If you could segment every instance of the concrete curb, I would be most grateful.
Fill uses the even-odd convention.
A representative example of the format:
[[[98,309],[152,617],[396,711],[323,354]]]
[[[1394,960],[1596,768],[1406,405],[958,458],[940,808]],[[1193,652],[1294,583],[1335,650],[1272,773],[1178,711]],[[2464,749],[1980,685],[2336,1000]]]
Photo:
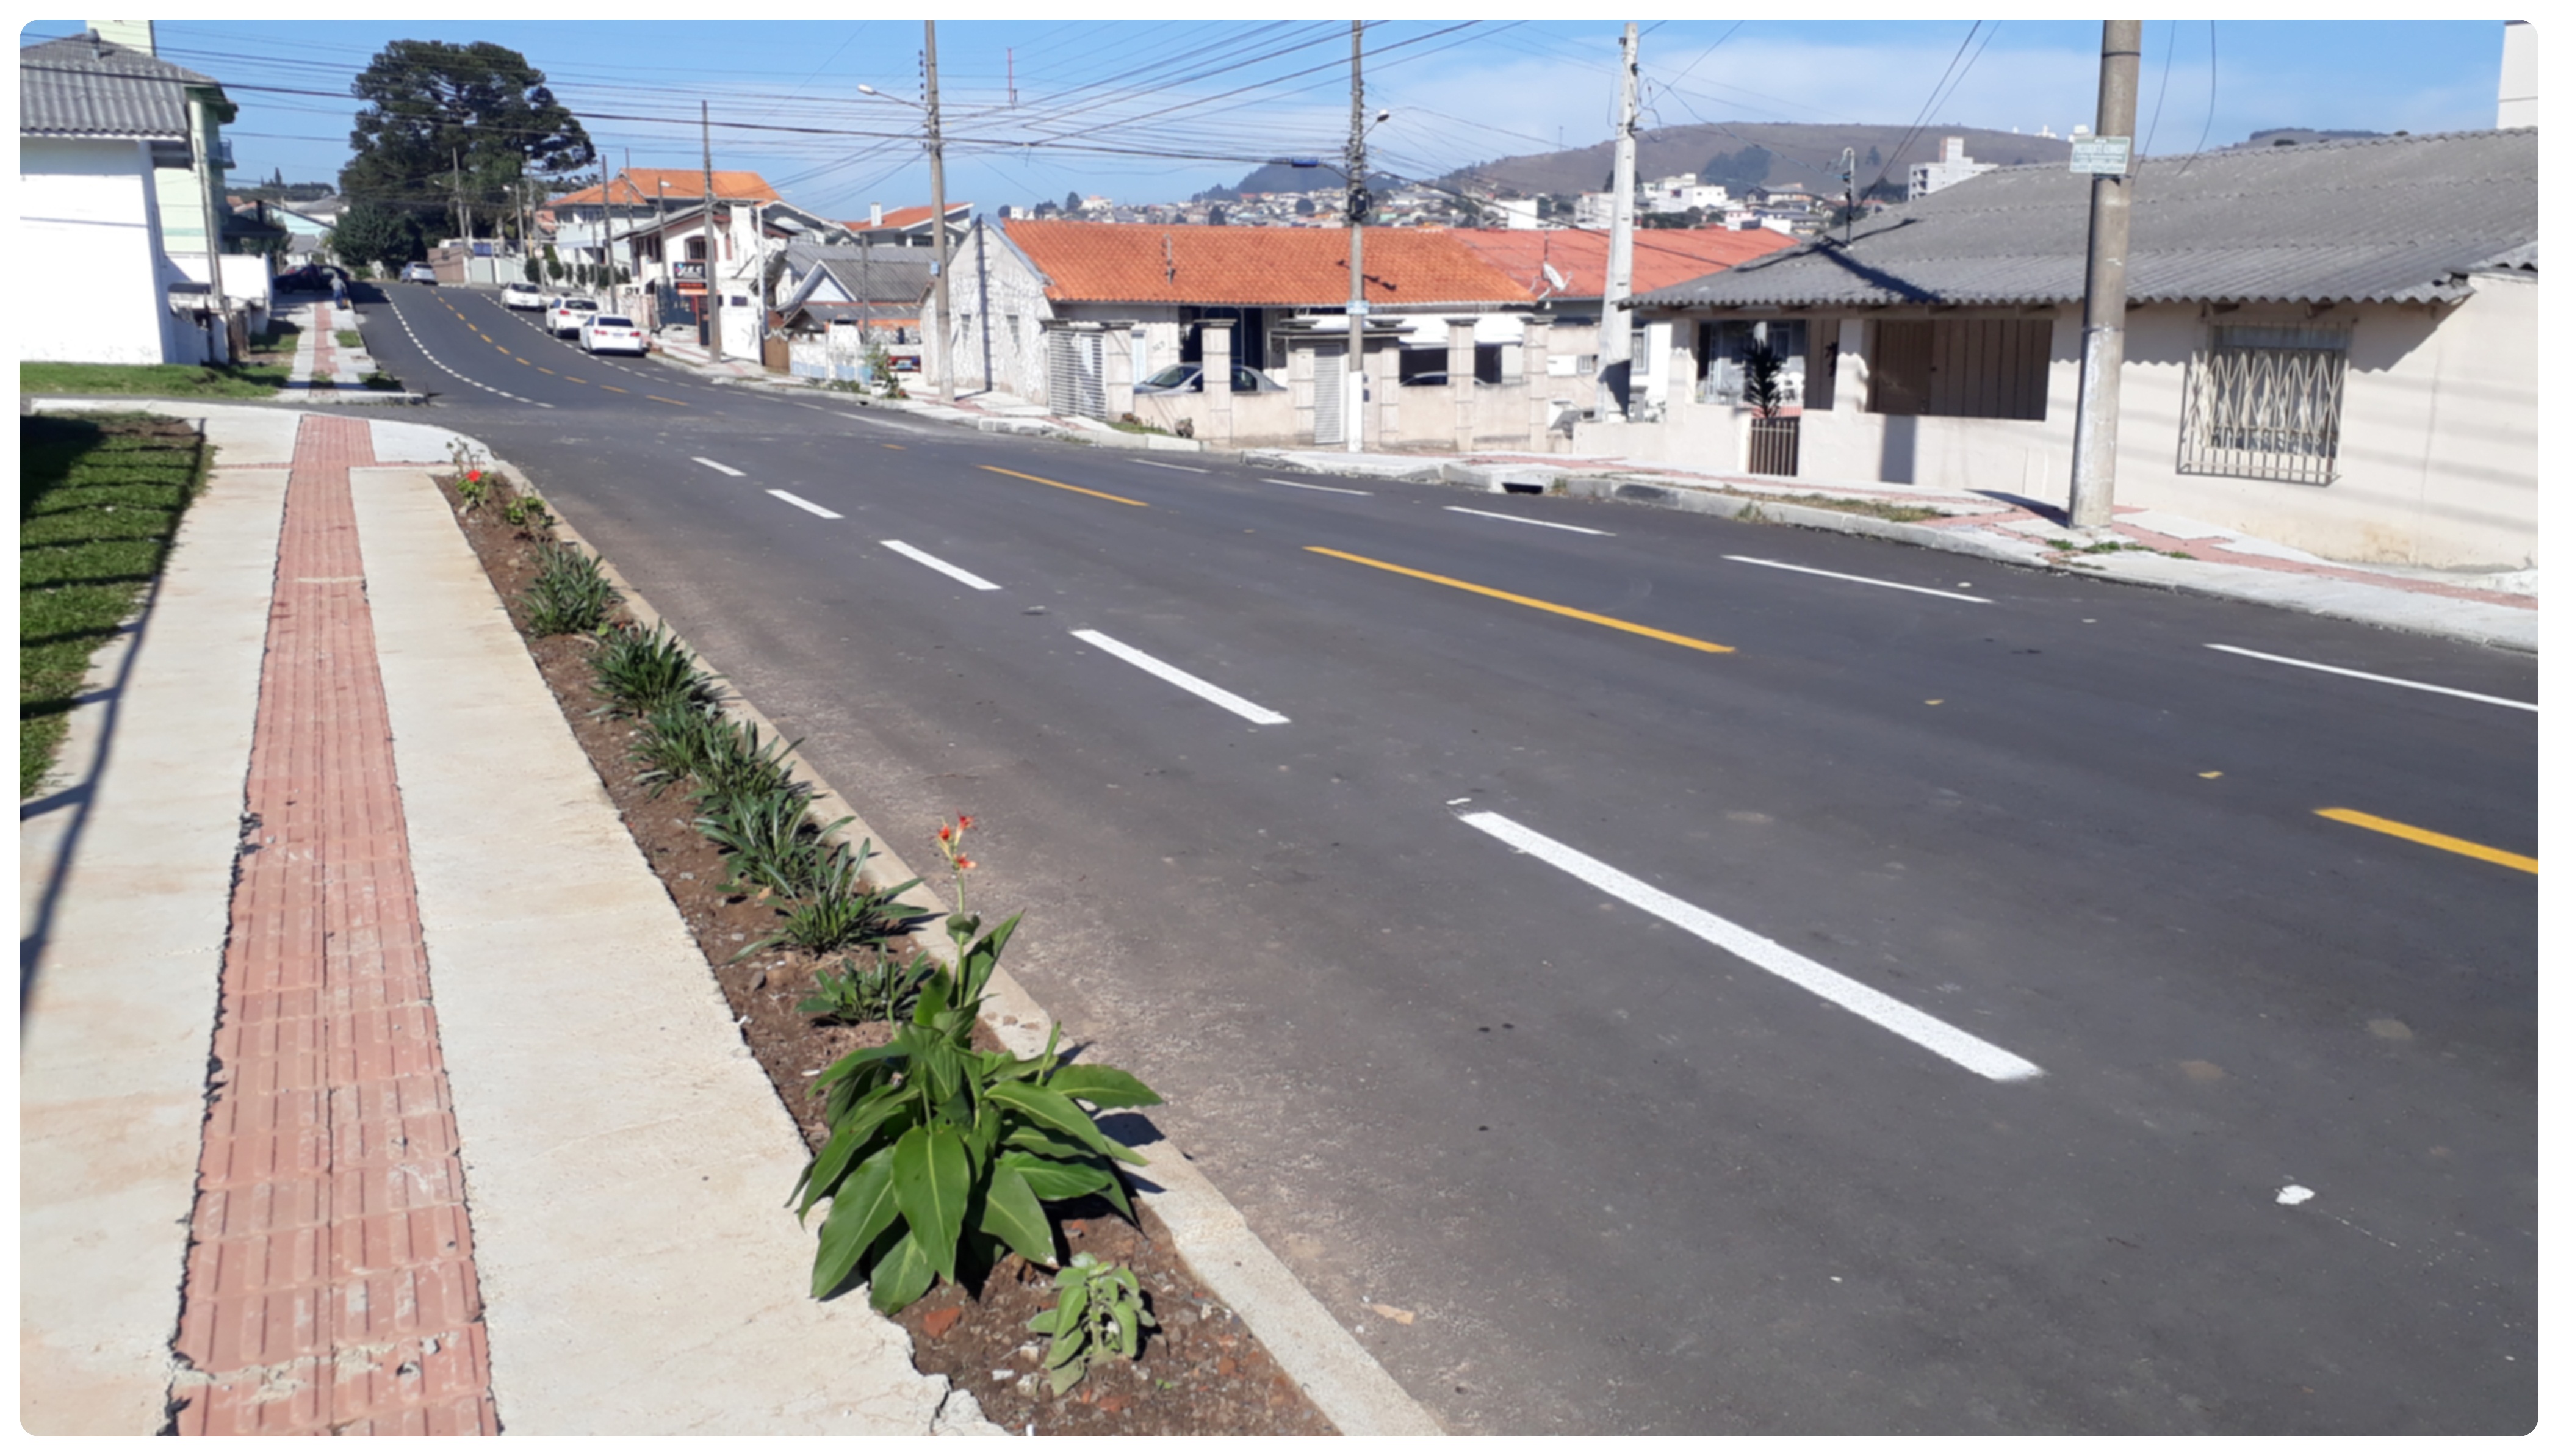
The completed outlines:
[[[1132,1175],[1197,1276],[1250,1328],[1280,1366],[1344,1436],[1443,1435],[1436,1421],[1299,1282],[1186,1154],[1143,1115],[1122,1112],[1104,1118],[1114,1137],[1147,1155],[1150,1164]],[[1054,1020],[1000,964],[990,982],[983,1015],[1008,1051],[1034,1058],[1044,1050]],[[828,817],[849,817],[832,841],[871,844],[876,872],[885,883],[921,878],[884,835],[804,759],[793,754],[793,769],[818,799],[833,801]],[[558,536],[593,553],[637,621],[676,631],[647,600],[553,505]],[[958,954],[941,922],[948,909],[928,884],[920,884],[903,896],[935,917],[916,938],[921,949],[948,963]],[[775,741],[788,742],[777,724],[732,689],[725,708]],[[529,487],[528,473],[489,452],[485,443],[464,435],[497,469]],[[717,670],[686,642],[706,669]]]

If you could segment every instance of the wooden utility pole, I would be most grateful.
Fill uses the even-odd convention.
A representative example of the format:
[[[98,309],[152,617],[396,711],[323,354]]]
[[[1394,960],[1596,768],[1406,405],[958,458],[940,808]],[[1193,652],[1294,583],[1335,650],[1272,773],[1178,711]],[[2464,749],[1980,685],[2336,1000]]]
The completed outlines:
[[[1347,308],[1349,350],[1344,387],[1345,449],[1353,453],[1363,450],[1366,433],[1366,376],[1364,366],[1364,325],[1368,307],[1364,292],[1362,230],[1364,192],[1364,144],[1363,83],[1361,56],[1363,22],[1352,20],[1350,36],[1350,122],[1346,175],[1345,212],[1349,229],[1350,294]]]
[[[701,230],[704,241],[704,280],[703,307],[698,316],[702,321],[702,332],[710,361],[715,364],[721,361],[721,345],[719,333],[719,277],[717,244],[712,232],[714,190],[707,105],[706,98],[701,104],[703,152],[703,195]]]
[[[1626,419],[1631,386],[1634,318],[1631,310],[1637,103],[1637,25],[1627,22],[1621,44],[1623,55],[1620,115],[1614,165],[1613,210],[1603,303],[1600,406],[1602,420],[1619,421]]]
[[[930,174],[934,261],[935,351],[942,360],[944,401],[955,395],[955,360],[951,357],[955,344],[950,332],[948,298],[949,288],[942,144],[939,112],[934,22],[924,21],[924,68],[927,139]]]
[[[2093,177],[2086,271],[2079,390],[2070,479],[2069,525],[2093,530],[2111,524],[2117,452],[2131,200],[2128,154],[2123,174],[2099,173]],[[2134,136],[2141,27],[2139,20],[2107,20],[2103,24],[2095,136],[2128,140]]]

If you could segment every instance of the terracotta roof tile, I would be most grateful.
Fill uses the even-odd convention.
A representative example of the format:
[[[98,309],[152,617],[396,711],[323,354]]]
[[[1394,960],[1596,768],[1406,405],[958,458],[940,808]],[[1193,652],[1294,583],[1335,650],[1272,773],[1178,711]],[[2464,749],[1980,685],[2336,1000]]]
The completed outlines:
[[[1485,260],[1533,293],[1568,298],[1596,298],[1604,294],[1609,238],[1607,232],[1560,229],[1465,229],[1452,233]],[[1663,288],[1791,247],[1802,239],[1772,230],[1637,228],[1634,233],[1633,290],[1636,293]],[[1543,267],[1550,264],[1565,280],[1559,288],[1543,275]]]
[[[698,200],[701,195],[701,170],[646,168],[628,170],[607,183],[551,199],[551,207],[604,205],[609,187],[613,206],[649,206],[658,197],[658,183],[663,182],[663,196],[670,200]],[[713,171],[714,194],[720,199],[755,202],[782,202],[778,193],[755,171]]]
[[[1054,300],[1314,307],[1343,303],[1348,298],[1348,232],[1342,229],[1130,224],[1015,219],[1006,233],[1050,280],[1049,295]],[[1528,304],[1533,295],[1508,274],[1485,261],[1445,229],[1371,228],[1364,233],[1362,256],[1369,301],[1381,311],[1414,306]]]
[[[874,228],[901,228],[929,222],[931,214],[930,204],[924,204],[907,208],[885,211],[879,222],[874,223],[866,218],[848,219],[840,223],[846,228],[857,232]],[[951,202],[944,205],[944,218],[966,212],[971,205],[964,202]]]

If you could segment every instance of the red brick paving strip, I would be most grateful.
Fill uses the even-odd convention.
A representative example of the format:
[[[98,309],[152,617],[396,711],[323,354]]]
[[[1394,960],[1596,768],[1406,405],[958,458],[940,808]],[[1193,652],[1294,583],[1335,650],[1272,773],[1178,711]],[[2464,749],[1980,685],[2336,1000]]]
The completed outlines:
[[[233,893],[198,1196],[176,1351],[185,1366],[172,1394],[180,1434],[497,1434],[455,1122],[441,1056],[348,473],[373,462],[365,423],[306,415],[288,488],[246,794],[250,821]]]

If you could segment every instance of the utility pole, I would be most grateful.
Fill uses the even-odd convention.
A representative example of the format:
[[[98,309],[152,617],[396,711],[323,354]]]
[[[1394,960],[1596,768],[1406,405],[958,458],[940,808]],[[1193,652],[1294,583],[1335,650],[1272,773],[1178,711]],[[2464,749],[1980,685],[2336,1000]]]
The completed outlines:
[[[1857,215],[1856,154],[1853,147],[1844,148],[1840,160],[1842,181],[1845,188],[1846,203],[1845,216],[1845,245],[1852,246],[1855,219]]]
[[[706,99],[701,102],[703,157],[703,195],[701,230],[704,241],[704,307],[700,314],[704,341],[710,362],[717,364],[722,357],[719,323],[720,288],[718,247],[712,233],[714,190],[707,103]]]
[[[1364,291],[1362,235],[1364,149],[1363,80],[1361,59],[1363,22],[1352,20],[1350,36],[1350,119],[1345,201],[1349,234],[1350,299],[1347,307],[1349,351],[1344,388],[1346,450],[1355,453],[1364,449],[1366,414],[1366,376],[1364,366],[1364,325],[1368,307]]]
[[[979,321],[985,391],[992,392],[992,368],[991,320],[986,252],[987,243],[982,233],[988,219],[982,215],[972,215],[971,226],[972,238],[975,244],[976,267],[979,295]]]
[[[2094,530],[2110,525],[2115,482],[2126,292],[2126,268],[2130,239],[2130,176],[2100,173],[2092,178],[2078,403],[2070,475],[2069,525]],[[2096,137],[2130,139],[2134,134],[2142,22],[2135,20],[2107,20],[2103,23],[2096,127]]]
[[[1622,37],[1623,63],[1620,116],[1614,168],[1613,211],[1603,308],[1600,408],[1603,421],[1625,420],[1630,392],[1634,319],[1631,311],[1634,183],[1636,161],[1637,64],[1638,26],[1629,22]]]
[[[927,146],[930,166],[936,330],[936,349],[943,361],[944,403],[955,394],[955,361],[950,358],[954,343],[949,328],[947,249],[942,147],[938,99],[934,22],[924,21],[924,71],[926,101]]]
[[[458,152],[456,148],[453,153],[455,179],[454,184],[455,205],[464,242],[467,246],[471,238],[470,219],[468,206],[463,187]]]

